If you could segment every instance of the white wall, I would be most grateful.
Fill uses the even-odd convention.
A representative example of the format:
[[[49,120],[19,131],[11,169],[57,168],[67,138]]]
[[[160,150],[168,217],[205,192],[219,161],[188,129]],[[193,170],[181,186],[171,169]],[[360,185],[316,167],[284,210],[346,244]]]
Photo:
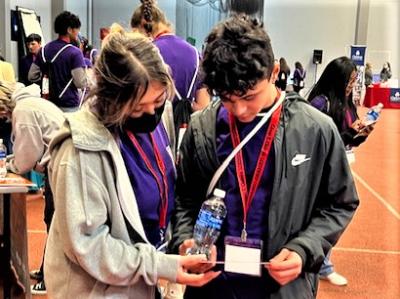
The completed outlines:
[[[305,93],[313,85],[315,78],[315,67],[312,63],[313,49],[323,49],[323,58],[322,65],[318,66],[317,79],[324,68],[329,61],[337,57],[345,55],[349,55],[349,46],[354,43],[356,26],[357,0],[304,0],[300,1],[296,0],[269,0],[265,1],[264,14],[264,20],[266,29],[270,36],[274,52],[276,58],[285,57],[292,71],[294,70],[294,63],[299,60],[307,70],[306,84]]]
[[[211,30],[220,19],[222,14],[216,10],[211,8],[210,5],[196,6],[190,3],[186,0],[177,0],[176,3],[176,34],[184,38],[191,37],[196,40],[196,45],[197,49],[201,50],[205,39]]]
[[[83,0],[69,0],[65,2],[65,10],[69,11],[74,14],[78,16],[81,22],[81,27],[80,31],[86,38],[88,35],[87,29],[88,27],[88,21],[87,10],[88,8],[87,1]]]
[[[393,77],[400,78],[400,28],[399,30],[400,23],[399,19],[400,15],[400,0],[371,0],[369,16],[369,21],[367,39],[367,60],[373,64],[373,73],[379,73],[385,61],[389,61],[392,69]]]
[[[104,0],[94,0],[93,3],[93,43],[98,48],[100,44],[100,28],[105,27],[109,27],[113,22],[117,22],[123,26],[129,28],[130,26],[130,19],[134,9],[140,2],[137,0],[120,0],[116,1]]]

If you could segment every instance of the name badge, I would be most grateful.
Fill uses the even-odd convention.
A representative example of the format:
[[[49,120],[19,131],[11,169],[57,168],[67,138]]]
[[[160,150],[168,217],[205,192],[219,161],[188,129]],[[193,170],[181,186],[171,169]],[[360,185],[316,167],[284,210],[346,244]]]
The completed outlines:
[[[249,275],[254,276],[261,276],[262,244],[263,246],[262,240],[256,239],[248,239],[245,241],[238,237],[227,236],[225,239],[225,265],[224,269],[226,272],[230,272]]]
[[[355,154],[353,150],[351,148],[350,150],[346,150],[346,156],[349,164],[351,164],[355,162]]]

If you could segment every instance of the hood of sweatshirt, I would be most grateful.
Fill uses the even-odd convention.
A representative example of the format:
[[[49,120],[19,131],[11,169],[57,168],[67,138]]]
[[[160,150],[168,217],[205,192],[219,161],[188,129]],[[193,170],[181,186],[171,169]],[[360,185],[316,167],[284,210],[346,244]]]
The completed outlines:
[[[37,84],[33,84],[28,86],[25,86],[21,83],[16,83],[16,88],[11,97],[12,102],[13,101],[17,101],[30,97],[41,97],[41,92],[40,88]]]

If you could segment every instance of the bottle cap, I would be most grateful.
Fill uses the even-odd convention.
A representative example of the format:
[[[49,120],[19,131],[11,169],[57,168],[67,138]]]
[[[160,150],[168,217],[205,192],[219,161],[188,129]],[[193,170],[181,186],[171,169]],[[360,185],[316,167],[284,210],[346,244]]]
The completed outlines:
[[[215,189],[214,190],[213,195],[217,197],[222,198],[222,199],[225,198],[226,192],[223,190],[217,188]]]

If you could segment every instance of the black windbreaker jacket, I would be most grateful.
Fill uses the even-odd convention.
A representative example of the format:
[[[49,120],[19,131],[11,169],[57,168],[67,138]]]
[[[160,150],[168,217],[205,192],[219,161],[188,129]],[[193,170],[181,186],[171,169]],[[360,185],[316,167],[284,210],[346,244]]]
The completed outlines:
[[[274,140],[275,158],[275,175],[269,213],[269,230],[268,239],[264,241],[264,261],[273,257],[284,247],[297,252],[303,259],[303,272],[296,280],[282,287],[271,286],[271,298],[314,298],[316,290],[318,272],[326,254],[337,241],[352,218],[359,203],[358,196],[347,160],[343,143],[335,125],[331,119],[310,105],[296,94],[288,93],[285,99],[278,130]],[[216,153],[216,119],[220,102],[214,102],[204,110],[194,114],[189,127],[184,137],[180,150],[178,169],[176,212],[172,220],[172,231],[171,250],[177,252],[180,244],[186,239],[192,238],[192,233],[199,209],[206,196],[206,191],[214,173],[222,162],[218,160]],[[304,154],[309,159],[300,164],[295,158],[297,154]]]

